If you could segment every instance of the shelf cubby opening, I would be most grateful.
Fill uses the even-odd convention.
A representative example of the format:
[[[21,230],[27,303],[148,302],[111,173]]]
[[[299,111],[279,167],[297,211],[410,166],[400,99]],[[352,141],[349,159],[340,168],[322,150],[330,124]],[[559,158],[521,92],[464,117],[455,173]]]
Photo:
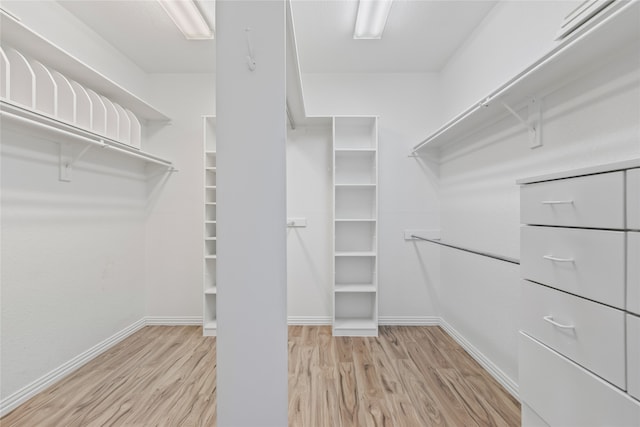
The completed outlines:
[[[216,157],[217,157],[215,152],[207,152],[206,155],[206,161],[205,166],[208,167],[216,167]]]
[[[208,221],[215,221],[216,219],[216,205],[211,205],[207,204],[205,210],[205,220]]]
[[[376,293],[354,293],[347,292],[335,294],[335,317],[336,321],[352,322],[351,327],[355,327],[359,323],[365,325],[377,321],[376,310]],[[341,325],[334,325],[335,328]]]
[[[217,263],[215,259],[205,260],[204,273],[205,288],[210,288],[216,286],[216,279]]]
[[[23,107],[33,110],[35,106],[35,76],[31,66],[25,57],[15,49],[9,48],[5,52],[9,61],[10,73],[10,78],[9,99],[13,102]]]
[[[205,226],[206,237],[217,237],[216,232],[216,223],[206,223]]]
[[[86,91],[90,97],[93,108],[92,113],[92,131],[98,134],[102,135],[106,135],[107,123],[107,112],[105,104],[102,98],[95,92],[87,88]]]
[[[205,243],[205,253],[207,256],[210,255],[215,255],[216,253],[216,240],[206,240]]]
[[[375,187],[335,187],[335,217],[341,219],[375,219],[376,205],[376,194]]]
[[[57,85],[49,69],[39,62],[32,59],[29,60],[34,74],[36,91],[35,92],[35,100],[34,109],[53,117],[57,117]]]
[[[205,175],[206,173],[206,180],[205,185],[208,186],[216,186],[216,172],[211,170],[206,170]]]
[[[77,98],[75,92],[70,81],[66,77],[54,70],[52,75],[56,83],[58,93],[57,94],[57,116],[59,120],[71,124],[76,124]]]
[[[93,103],[87,91],[81,85],[73,81],[70,84],[75,95],[76,107],[76,111],[75,122],[77,126],[89,130],[93,130]]]
[[[335,185],[358,184],[376,184],[376,174],[375,159],[376,153],[372,151],[344,151],[335,153]]]
[[[376,138],[376,117],[336,117],[334,120],[334,131],[335,145],[336,149],[363,148],[375,148]]]
[[[109,138],[116,140],[118,139],[119,117],[114,105],[108,98],[102,97],[103,102],[105,106],[106,112],[106,133],[105,135]]]
[[[335,252],[371,252],[375,250],[376,244],[376,228],[374,222],[337,222],[335,225]]]
[[[375,284],[375,276],[376,258],[372,256],[367,256],[365,257],[335,257],[335,282],[336,286],[354,284]]]
[[[214,187],[209,187],[204,189],[206,193],[205,196],[205,201],[215,201],[216,199],[216,188]]]

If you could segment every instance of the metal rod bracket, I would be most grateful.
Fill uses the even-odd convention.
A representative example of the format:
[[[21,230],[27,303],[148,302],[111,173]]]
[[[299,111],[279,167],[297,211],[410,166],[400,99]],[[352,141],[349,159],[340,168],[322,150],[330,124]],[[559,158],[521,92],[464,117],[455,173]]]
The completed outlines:
[[[525,119],[506,103],[501,101],[502,106],[523,125],[528,132],[530,149],[536,148],[542,146],[541,131],[541,101],[535,98],[530,98],[527,103],[528,117],[529,118]]]

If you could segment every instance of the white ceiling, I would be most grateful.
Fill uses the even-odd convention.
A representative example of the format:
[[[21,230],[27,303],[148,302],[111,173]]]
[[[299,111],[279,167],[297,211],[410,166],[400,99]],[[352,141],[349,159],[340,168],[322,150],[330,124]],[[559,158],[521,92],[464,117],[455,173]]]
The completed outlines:
[[[81,20],[145,71],[149,73],[188,73],[211,72],[215,71],[215,40],[186,40],[182,34],[156,0],[57,0],[61,5]],[[198,1],[201,11],[212,24],[215,4],[212,0]]]
[[[382,40],[353,40],[352,35],[358,0],[292,0],[292,8],[301,69],[302,73],[344,73],[419,72],[438,71],[497,2],[484,0],[394,0]],[[187,41],[155,0],[59,0],[60,4],[76,16],[148,73],[184,73],[213,72],[215,68],[215,40],[201,41]],[[212,19],[214,0],[198,0],[201,9]]]
[[[313,0],[297,0],[292,3],[293,15],[302,73],[415,72],[439,71],[449,58],[471,33],[497,1],[471,0],[396,0],[392,5],[382,39],[378,40],[355,40],[352,38],[358,0],[325,1]]]

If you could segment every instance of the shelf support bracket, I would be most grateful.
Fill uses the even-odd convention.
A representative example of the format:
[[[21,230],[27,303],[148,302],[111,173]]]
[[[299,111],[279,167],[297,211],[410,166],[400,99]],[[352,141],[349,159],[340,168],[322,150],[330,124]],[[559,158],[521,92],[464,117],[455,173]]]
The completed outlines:
[[[536,148],[542,146],[541,131],[541,102],[535,98],[529,99],[527,104],[528,110],[528,121],[523,118],[513,109],[509,105],[502,101],[501,103],[505,109],[521,123],[528,131],[530,148]]]
[[[96,145],[88,145],[84,147],[75,155],[72,154],[72,150],[69,144],[61,143],[60,145],[59,162],[59,180],[63,182],[71,182],[73,166],[84,157]],[[100,140],[101,147],[104,147],[104,141]]]

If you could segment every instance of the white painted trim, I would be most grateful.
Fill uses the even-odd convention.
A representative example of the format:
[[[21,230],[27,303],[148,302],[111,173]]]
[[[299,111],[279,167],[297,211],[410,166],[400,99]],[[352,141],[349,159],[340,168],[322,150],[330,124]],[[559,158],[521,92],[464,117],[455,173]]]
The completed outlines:
[[[288,316],[288,324],[291,325],[332,325],[332,316]]]
[[[202,316],[148,316],[144,318],[146,326],[147,325],[178,326],[181,325],[193,325],[202,326],[203,320]]]
[[[14,409],[18,406],[56,382],[60,380],[129,336],[146,326],[145,318],[143,318],[106,339],[80,354],[19,390],[4,399],[0,400],[0,417],[2,417]]]
[[[441,318],[434,316],[379,316],[379,325],[388,326],[437,326],[441,324]]]
[[[440,319],[440,325],[444,331],[456,341],[486,370],[515,398],[519,400],[518,384],[507,375],[495,364],[481,352],[449,324],[444,319]]]

